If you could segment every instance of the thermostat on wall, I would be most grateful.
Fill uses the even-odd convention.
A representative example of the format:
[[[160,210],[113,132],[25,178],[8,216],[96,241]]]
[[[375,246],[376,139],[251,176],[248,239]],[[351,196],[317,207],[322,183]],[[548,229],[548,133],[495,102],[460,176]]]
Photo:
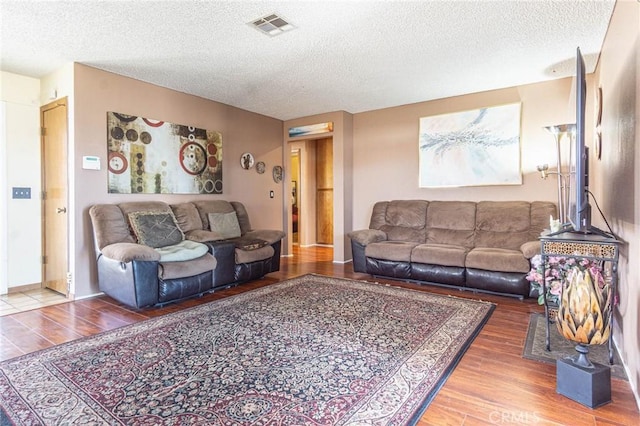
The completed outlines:
[[[82,167],[83,169],[94,170],[100,170],[101,166],[100,165],[100,158],[96,156],[83,156],[83,160]]]

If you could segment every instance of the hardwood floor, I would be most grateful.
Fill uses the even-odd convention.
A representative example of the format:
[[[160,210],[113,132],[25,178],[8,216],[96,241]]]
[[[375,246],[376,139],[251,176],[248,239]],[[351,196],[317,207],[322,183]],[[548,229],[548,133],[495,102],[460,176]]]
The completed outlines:
[[[519,301],[515,299],[377,279],[365,274],[353,273],[351,264],[333,264],[331,249],[319,247],[304,249],[295,249],[293,257],[282,259],[281,271],[269,274],[266,278],[204,296],[159,308],[130,310],[105,295],[0,317],[0,361],[66,342],[243,292],[307,273],[312,273],[380,282],[430,292],[484,300],[498,304],[494,313],[421,418],[419,425],[477,425],[500,424],[557,425],[640,425],[640,415],[628,382],[616,378],[612,379],[612,403],[596,409],[589,409],[555,392],[555,365],[528,360],[521,357],[530,313],[542,311],[534,300]]]

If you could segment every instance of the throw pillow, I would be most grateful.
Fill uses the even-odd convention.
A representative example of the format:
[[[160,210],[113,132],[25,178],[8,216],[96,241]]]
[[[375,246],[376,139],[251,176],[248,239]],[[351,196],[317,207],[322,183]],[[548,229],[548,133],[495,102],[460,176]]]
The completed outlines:
[[[129,213],[129,222],[139,244],[140,243],[155,248],[164,247],[170,245],[174,245],[184,240],[184,234],[178,226],[175,218],[173,214],[168,212],[152,212],[146,211],[144,212],[135,212]]]
[[[235,212],[221,213],[208,213],[208,219],[210,226],[210,230],[219,234],[224,239],[236,238],[241,236],[241,232],[237,216]]]

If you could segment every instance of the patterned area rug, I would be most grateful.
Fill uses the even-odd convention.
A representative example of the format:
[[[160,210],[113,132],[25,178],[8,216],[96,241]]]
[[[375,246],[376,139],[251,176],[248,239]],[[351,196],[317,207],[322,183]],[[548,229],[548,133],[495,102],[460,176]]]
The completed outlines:
[[[294,279],[44,350],[0,363],[0,406],[4,419],[18,425],[47,424],[206,425],[282,425],[411,424],[417,421],[495,308],[489,303],[432,294],[376,284],[307,274]]]
[[[531,316],[523,353],[524,358],[555,364],[557,359],[573,356],[576,354],[574,343],[566,339],[559,333],[555,324],[550,324],[550,337],[551,351],[547,352],[545,346],[545,327],[544,314],[534,313]],[[604,365],[609,365],[608,345],[594,345],[589,347],[589,352],[588,356],[591,361]],[[611,376],[627,380],[626,375],[618,354],[614,346],[614,363],[611,367]]]

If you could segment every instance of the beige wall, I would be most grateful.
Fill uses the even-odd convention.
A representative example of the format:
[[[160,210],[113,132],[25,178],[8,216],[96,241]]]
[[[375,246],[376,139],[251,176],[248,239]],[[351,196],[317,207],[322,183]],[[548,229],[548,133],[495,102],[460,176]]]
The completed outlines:
[[[556,179],[542,180],[536,166],[541,164],[555,165],[555,140],[543,127],[548,125],[575,122],[570,104],[572,80],[568,78],[553,81],[444,99],[361,113],[354,116],[354,141],[353,162],[354,174],[353,191],[355,199],[353,209],[353,228],[359,229],[368,227],[372,207],[376,201],[398,199],[456,200],[540,200],[557,201]],[[418,161],[418,145],[419,119],[422,117],[517,102],[521,102],[521,164],[523,176],[522,185],[427,189],[418,187],[419,166]]]
[[[87,209],[93,204],[156,199],[172,202],[211,198],[242,201],[247,208],[254,228],[283,229],[283,183],[275,183],[270,172],[274,165],[283,165],[282,121],[107,72],[77,64],[75,68],[74,123],[75,146],[73,152],[72,167],[75,171],[72,184],[73,216],[77,218],[70,256],[75,259],[74,280],[76,298],[98,293],[92,235]],[[106,111],[113,111],[220,131],[223,138],[223,195],[107,194],[106,143]],[[246,171],[239,166],[242,152],[252,152],[256,161],[264,161],[269,172],[259,175],[254,168]],[[102,171],[85,170],[81,169],[82,157],[87,155],[99,156],[102,160]],[[268,198],[271,190],[275,191],[275,199]]]
[[[597,82],[603,92],[602,147],[601,161],[591,156],[591,188],[614,232],[622,242],[619,270],[619,303],[614,330],[614,339],[628,370],[630,381],[640,407],[638,392],[640,384],[640,163],[640,3],[634,0],[617,1],[601,54],[597,71],[599,78]],[[605,225],[592,201],[592,216],[597,226],[606,230]],[[598,87],[594,85],[588,88],[593,91]]]

